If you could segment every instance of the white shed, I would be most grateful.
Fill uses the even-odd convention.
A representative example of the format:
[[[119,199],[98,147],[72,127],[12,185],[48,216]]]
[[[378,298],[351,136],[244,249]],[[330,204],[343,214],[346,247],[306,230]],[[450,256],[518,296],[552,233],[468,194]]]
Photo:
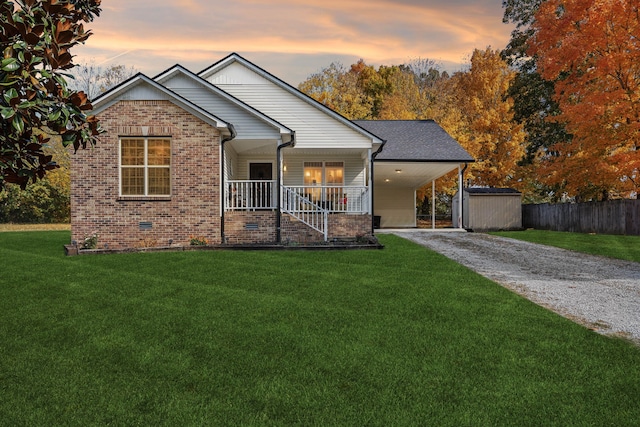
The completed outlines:
[[[501,230],[518,229],[522,228],[522,194],[516,190],[509,188],[475,187],[471,187],[463,189],[463,210],[462,208],[463,227],[477,231]],[[457,193],[453,200],[453,217],[456,219],[459,208],[459,198]]]

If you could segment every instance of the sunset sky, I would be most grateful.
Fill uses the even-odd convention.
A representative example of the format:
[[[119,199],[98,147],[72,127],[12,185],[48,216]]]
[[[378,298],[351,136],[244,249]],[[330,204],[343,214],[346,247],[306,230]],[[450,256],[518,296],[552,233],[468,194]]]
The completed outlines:
[[[102,15],[87,25],[95,33],[84,46],[77,46],[73,52],[76,63],[94,62],[103,66],[119,64],[133,67],[151,77],[177,63],[197,73],[232,52],[236,52],[265,69],[295,86],[311,74],[337,60],[347,66],[362,58],[368,64],[378,66],[404,63],[416,58],[429,58],[437,61],[448,71],[459,71],[475,48],[505,48],[513,26],[502,23],[501,0],[267,0],[102,0]]]

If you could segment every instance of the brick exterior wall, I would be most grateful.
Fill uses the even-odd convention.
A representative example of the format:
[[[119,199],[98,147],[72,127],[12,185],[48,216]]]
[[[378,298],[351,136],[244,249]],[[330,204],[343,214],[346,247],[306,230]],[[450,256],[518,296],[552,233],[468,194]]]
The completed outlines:
[[[329,241],[336,239],[354,239],[358,237],[371,236],[371,215],[364,215],[335,213],[328,216],[328,237]],[[283,214],[281,224],[281,238],[283,243],[294,242],[303,244],[306,243],[318,243],[324,241],[323,235],[295,218],[287,214]]]
[[[84,237],[98,233],[98,249],[107,246],[114,249],[148,246],[168,246],[170,239],[174,245],[188,245],[191,235],[203,236],[212,244],[220,244],[219,152],[220,136],[218,130],[182,109],[167,101],[120,101],[99,114],[102,126],[106,131],[95,148],[79,151],[71,156],[71,216],[72,240],[82,242]],[[171,137],[171,197],[131,198],[119,197],[119,136],[146,136]],[[151,222],[151,229],[140,230],[140,222]]]
[[[272,244],[276,242],[276,226],[275,228],[276,215],[275,211],[227,211],[225,214],[225,235],[226,243],[231,245],[246,244]]]
[[[372,236],[372,219],[371,215],[355,215],[341,213],[329,215],[328,221],[329,229],[329,239],[338,238],[344,238],[348,239],[358,237]]]
[[[225,236],[227,244],[274,244],[277,238],[276,227],[276,211],[234,211],[225,213]],[[330,214],[328,219],[329,233],[329,239],[354,239],[358,237],[371,235],[371,215],[364,215]],[[285,244],[291,243],[306,244],[320,243],[324,241],[323,235],[290,215],[283,212],[281,219],[281,241]]]

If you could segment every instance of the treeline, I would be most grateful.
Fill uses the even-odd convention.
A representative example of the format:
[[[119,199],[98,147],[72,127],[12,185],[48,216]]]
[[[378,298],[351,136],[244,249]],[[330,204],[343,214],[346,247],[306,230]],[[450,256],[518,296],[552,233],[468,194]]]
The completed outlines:
[[[506,50],[477,49],[472,53],[468,69],[451,74],[441,71],[437,61],[418,59],[399,65],[374,67],[361,60],[348,67],[334,62],[299,85],[299,89],[350,119],[435,119],[477,159],[466,176],[472,185],[510,186],[521,190],[528,201],[540,202],[568,200],[582,201],[637,197],[640,175],[640,31],[638,3],[625,0],[614,0],[595,3],[583,0],[503,0],[504,21],[517,24]],[[454,191],[453,181],[444,179],[438,186],[445,194]]]
[[[69,152],[63,147],[59,138],[51,140],[51,145],[46,149],[46,153],[51,155],[59,167],[48,172],[45,177],[35,182],[30,182],[23,190],[18,184],[5,183],[4,187],[0,192],[0,223],[65,223],[70,221],[70,189]]]

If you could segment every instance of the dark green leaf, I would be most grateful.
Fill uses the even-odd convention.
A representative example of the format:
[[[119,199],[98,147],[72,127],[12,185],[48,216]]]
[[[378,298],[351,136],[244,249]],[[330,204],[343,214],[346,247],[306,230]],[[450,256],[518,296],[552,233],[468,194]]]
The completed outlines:
[[[17,70],[20,68],[20,64],[16,58],[6,58],[8,59],[3,59],[0,63],[0,69],[2,69],[2,71],[8,72],[12,72]]]
[[[12,124],[13,128],[17,131],[18,134],[23,134],[25,129],[25,125],[23,120],[21,116],[19,115],[14,115],[13,117]]]
[[[6,91],[5,92],[3,95],[4,100],[8,103],[10,103],[12,99],[16,98],[18,97],[18,93],[16,89],[15,88],[11,88]]]
[[[0,108],[0,117],[1,115],[2,119],[7,120],[11,119],[14,115],[15,114],[15,110],[13,108],[9,108],[5,107],[4,108]]]

